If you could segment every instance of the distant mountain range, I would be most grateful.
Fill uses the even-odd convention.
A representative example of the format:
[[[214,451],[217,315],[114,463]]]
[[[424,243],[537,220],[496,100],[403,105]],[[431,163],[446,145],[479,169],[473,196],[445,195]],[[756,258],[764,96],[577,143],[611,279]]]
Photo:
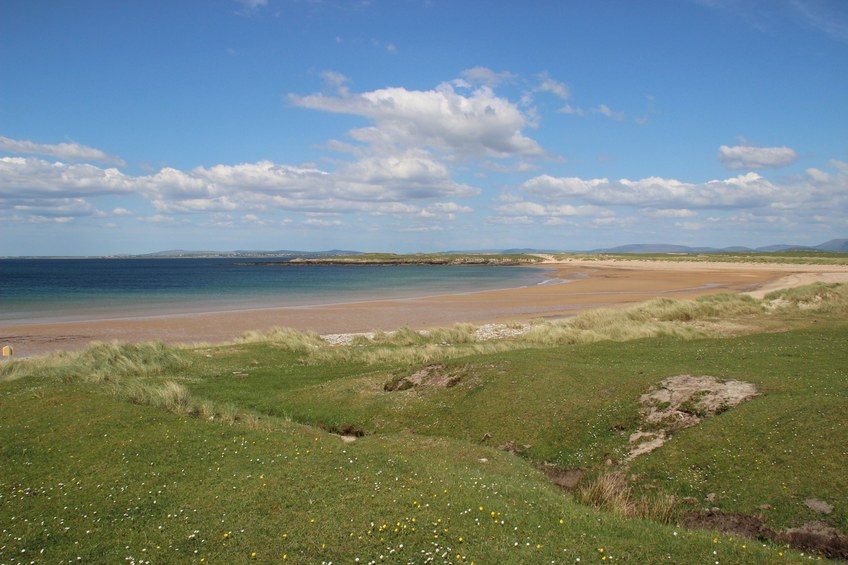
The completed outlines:
[[[444,254],[484,253],[518,254],[576,252],[600,254],[673,254],[734,253],[764,253],[794,251],[809,252],[831,252],[848,253],[848,239],[834,239],[814,246],[779,244],[755,248],[736,246],[720,248],[710,247],[694,247],[679,245],[658,243],[654,244],[632,244],[608,248],[601,248],[590,250],[540,249],[530,248],[459,250],[443,251]],[[163,258],[203,258],[248,257],[252,258],[263,257],[301,257],[312,258],[359,255],[364,252],[349,250],[331,250],[310,252],[293,250],[255,250],[209,251],[181,250],[177,249],[132,256],[136,257]]]
[[[739,246],[722,248],[704,247],[694,247],[666,244],[634,244],[593,250],[589,253],[643,254],[662,253],[688,254],[711,253],[744,253],[753,252],[762,253],[796,251],[843,252],[848,252],[848,239],[834,239],[815,246],[794,245],[780,244],[754,248]]]

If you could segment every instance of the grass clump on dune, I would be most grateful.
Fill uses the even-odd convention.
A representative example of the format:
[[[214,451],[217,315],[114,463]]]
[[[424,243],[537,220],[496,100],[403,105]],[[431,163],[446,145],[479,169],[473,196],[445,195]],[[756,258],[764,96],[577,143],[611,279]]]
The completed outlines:
[[[604,340],[624,341],[628,340],[663,336],[687,339],[708,336],[708,332],[690,322],[754,316],[764,311],[760,301],[744,295],[719,294],[699,298],[695,300],[675,300],[660,298],[623,309],[604,308],[587,311],[567,320],[536,325],[522,339],[537,344],[565,344],[588,343]]]
[[[800,310],[813,310],[825,313],[835,314],[848,312],[848,284],[839,284],[817,283],[815,284],[777,291],[767,294],[764,298],[764,302],[773,307],[786,309],[790,308]]]
[[[237,341],[237,343],[267,343],[277,348],[294,353],[308,353],[327,344],[314,332],[301,332],[288,328],[274,327],[269,330],[263,331],[250,331],[243,334]]]
[[[0,364],[0,380],[10,380],[27,376],[35,376],[67,380],[116,381],[128,376],[153,376],[185,369],[189,362],[189,355],[185,350],[166,345],[161,342],[152,342],[137,344],[114,343],[94,343],[81,352],[72,353],[62,352],[30,359],[14,360]]]

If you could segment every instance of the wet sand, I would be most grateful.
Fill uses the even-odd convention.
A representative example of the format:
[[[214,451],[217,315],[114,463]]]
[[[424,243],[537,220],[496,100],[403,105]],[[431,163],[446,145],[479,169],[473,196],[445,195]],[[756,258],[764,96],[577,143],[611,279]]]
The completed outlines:
[[[262,309],[232,312],[159,316],[36,324],[0,324],[0,345],[13,345],[16,356],[30,356],[58,350],[80,350],[93,341],[141,342],[159,340],[169,343],[217,343],[231,341],[247,331],[268,329],[277,326],[327,334],[444,326],[460,322],[483,323],[563,318],[589,308],[629,305],[662,296],[681,299],[722,292],[747,292],[759,297],[769,291],[818,281],[848,282],[848,266],[727,263],[680,263],[656,261],[572,261],[545,264],[561,282],[521,288],[465,294],[389,300],[323,306]]]

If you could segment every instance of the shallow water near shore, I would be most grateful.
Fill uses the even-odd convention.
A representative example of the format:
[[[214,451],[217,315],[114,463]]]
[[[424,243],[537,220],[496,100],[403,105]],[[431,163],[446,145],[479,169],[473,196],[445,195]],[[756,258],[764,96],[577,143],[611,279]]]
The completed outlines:
[[[445,294],[456,294],[546,284],[545,269],[537,267],[453,266],[367,266],[255,264],[244,258],[176,258],[168,259],[0,259],[0,324],[37,323],[143,317],[268,308],[297,308],[388,299],[413,298]]]

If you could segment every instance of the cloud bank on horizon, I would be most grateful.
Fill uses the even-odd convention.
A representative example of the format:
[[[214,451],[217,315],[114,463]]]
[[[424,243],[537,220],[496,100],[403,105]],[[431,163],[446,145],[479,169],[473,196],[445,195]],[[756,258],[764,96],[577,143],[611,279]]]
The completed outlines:
[[[524,247],[583,249],[637,242],[666,242],[697,245],[813,244],[848,234],[848,8],[836,0],[787,0],[763,6],[755,0],[695,0],[673,4],[616,2],[493,7],[482,13],[477,3],[417,2],[300,2],[296,0],[221,0],[198,3],[103,7],[96,3],[8,8],[0,22],[0,62],[5,74],[0,98],[0,255],[71,255],[150,252],[161,249],[349,249],[399,251]]]

